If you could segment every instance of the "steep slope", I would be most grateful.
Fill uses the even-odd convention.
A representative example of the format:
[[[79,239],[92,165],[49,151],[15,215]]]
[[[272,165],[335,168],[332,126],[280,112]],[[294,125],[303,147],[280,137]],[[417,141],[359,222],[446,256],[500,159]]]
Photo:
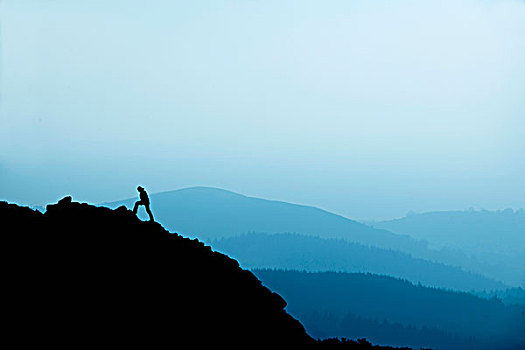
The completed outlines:
[[[240,268],[235,260],[214,251],[200,242],[169,233],[156,223],[142,222],[125,207],[113,210],[72,202],[70,197],[66,197],[57,204],[47,206],[46,214],[0,201],[3,246],[6,251],[7,270],[4,276],[3,318],[10,322],[4,332],[15,339],[19,346],[50,345],[57,347],[86,345],[90,346],[147,347],[188,344],[192,346],[211,345],[239,346],[253,344],[276,347],[286,345],[297,347],[312,345],[325,345],[308,336],[300,323],[284,311],[286,304],[281,297],[263,286],[253,274]],[[348,348],[363,348],[359,343],[351,342]]]
[[[247,268],[267,268],[303,270],[312,272],[321,271],[366,272],[391,276],[406,279],[414,283],[419,283],[428,286],[466,291],[505,290],[505,284],[477,274],[467,272],[459,268],[415,258],[407,254],[401,252],[366,246],[338,239],[326,239],[295,234],[260,234],[252,233],[239,236],[220,239],[208,242],[213,248],[234,258]]]

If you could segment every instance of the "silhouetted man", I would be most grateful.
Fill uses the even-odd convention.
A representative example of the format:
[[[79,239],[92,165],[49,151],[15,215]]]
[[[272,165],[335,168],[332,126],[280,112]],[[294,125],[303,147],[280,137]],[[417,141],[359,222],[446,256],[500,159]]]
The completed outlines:
[[[144,205],[145,209],[149,216],[151,221],[153,222],[154,220],[152,213],[150,209],[150,203],[148,195],[144,188],[138,185],[137,189],[140,194],[140,200],[136,202],[133,209],[133,213],[136,214],[138,209],[139,205]]]

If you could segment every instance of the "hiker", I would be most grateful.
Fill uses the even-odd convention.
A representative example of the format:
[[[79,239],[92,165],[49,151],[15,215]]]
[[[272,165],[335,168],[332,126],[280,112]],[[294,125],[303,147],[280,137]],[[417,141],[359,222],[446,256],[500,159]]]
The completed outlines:
[[[144,205],[145,208],[150,218],[150,221],[153,222],[154,220],[152,213],[150,209],[150,203],[148,195],[144,188],[138,185],[137,189],[140,194],[140,200],[136,202],[133,209],[133,213],[136,214],[138,209],[139,205]]]

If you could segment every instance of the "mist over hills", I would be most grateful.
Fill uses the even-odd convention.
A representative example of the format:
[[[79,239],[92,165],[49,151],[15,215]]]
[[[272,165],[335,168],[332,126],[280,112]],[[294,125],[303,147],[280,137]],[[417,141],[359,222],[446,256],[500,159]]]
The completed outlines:
[[[484,263],[496,273],[498,271],[504,279],[515,285],[525,286],[525,209],[518,210],[507,209],[498,211],[477,210],[418,213],[412,213],[400,219],[370,223],[373,227],[382,228],[400,234],[406,234],[418,239],[426,240],[432,246],[442,250],[460,250],[470,257],[471,261],[477,261]],[[466,260],[463,264],[469,264]]]
[[[76,203],[67,197],[55,205],[49,205],[44,213],[0,201],[0,219],[7,229],[3,239],[9,250],[7,257],[12,264],[6,277],[8,297],[13,302],[6,312],[12,320],[8,331],[17,334],[31,330],[36,338],[44,342],[63,343],[88,336],[94,344],[108,338],[111,344],[143,344],[190,341],[196,344],[256,343],[269,346],[307,344],[323,345],[336,344],[358,349],[372,347],[368,342],[337,341],[334,337],[368,338],[376,343],[398,346],[429,346],[447,349],[522,349],[525,324],[523,305],[506,305],[496,298],[480,298],[470,294],[425,287],[390,277],[359,273],[278,271],[255,269],[254,273],[265,285],[231,258],[198,241],[171,234],[157,223],[143,222],[123,206],[113,209]],[[430,278],[464,281],[464,288],[481,283],[495,282],[447,266],[419,260],[405,253],[339,240],[293,234],[247,234],[212,240],[219,246],[234,248],[254,259],[275,259],[275,265],[302,266],[313,269],[324,268],[386,268],[385,273],[394,274],[399,269]],[[522,296],[523,290],[508,290],[509,295],[517,300]],[[329,252],[332,259],[324,260]]]
[[[374,227],[383,228],[398,234],[405,234],[418,239],[427,240],[430,244],[442,247],[453,247],[460,248],[466,252],[475,253],[525,254],[525,209],[516,210],[508,209],[498,211],[478,210],[433,212],[421,213],[412,213],[402,218],[393,220],[373,222],[369,223]]]
[[[459,268],[412,257],[411,255],[397,251],[366,246],[340,239],[324,239],[316,237],[294,234],[262,234],[252,233],[239,236],[213,240],[208,243],[218,250],[238,260],[244,268],[264,268],[301,270],[313,272],[320,271],[365,272],[396,277],[429,286],[465,291],[481,291],[502,290],[506,288],[504,284],[495,280],[487,278],[481,275],[467,272]]]
[[[151,194],[151,206],[159,221],[169,229],[178,231],[190,237],[197,237],[203,239],[210,239],[235,236],[252,231],[270,233],[280,233],[284,232],[308,234],[328,238],[345,238],[376,246],[394,249],[411,249],[416,250],[424,247],[427,243],[414,240],[407,236],[398,235],[382,229],[376,229],[338,215],[313,207],[246,196],[225,190],[208,187],[193,187],[172,191]],[[132,207],[137,198],[131,198],[125,200],[101,204],[113,208],[123,205]]]
[[[192,187],[173,191],[151,194],[151,205],[157,219],[170,230],[180,232],[185,235],[207,241],[219,238],[238,236],[249,232],[270,233],[295,233],[323,238],[336,238],[374,247],[403,252],[418,258],[458,267],[499,280],[513,286],[521,285],[524,279],[522,271],[516,268],[516,261],[474,258],[457,249],[431,249],[426,241],[405,235],[396,234],[384,229],[374,228],[350,219],[313,207],[250,197],[217,188],[201,187]],[[131,209],[136,198],[101,204],[113,208],[124,205]]]
[[[286,303],[281,297],[264,286],[251,272],[241,269],[236,261],[212,250],[201,242],[170,233],[157,223],[140,221],[131,211],[123,207],[114,210],[73,202],[69,196],[54,205],[48,205],[45,214],[26,208],[0,201],[0,218],[3,228],[2,240],[6,249],[7,268],[4,278],[4,298],[7,302],[3,311],[5,319],[9,321],[5,328],[6,338],[24,346],[39,346],[70,347],[78,345],[119,347],[210,346],[264,346],[268,348],[337,345],[352,349],[371,349],[371,344],[364,342],[318,341],[308,335],[301,324],[284,310]]]

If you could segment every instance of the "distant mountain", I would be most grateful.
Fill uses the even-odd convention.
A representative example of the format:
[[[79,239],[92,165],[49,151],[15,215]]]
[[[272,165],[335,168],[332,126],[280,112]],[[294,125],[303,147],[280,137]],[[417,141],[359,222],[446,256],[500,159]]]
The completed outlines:
[[[373,222],[372,226],[386,229],[395,233],[409,235],[418,239],[425,240],[434,245],[448,247],[456,247],[470,253],[484,253],[519,254],[525,253],[525,209],[517,210],[507,209],[499,211],[476,210],[431,212],[425,213],[412,213],[403,218],[394,220]]]
[[[487,298],[496,298],[503,301],[506,305],[520,305],[525,307],[525,289],[517,287],[519,288],[510,288],[503,290],[487,292],[476,292],[475,294],[482,297]]]
[[[428,241],[430,245],[439,249],[460,250],[479,262],[492,265],[494,272],[498,271],[502,274],[507,273],[503,278],[515,285],[525,286],[525,209],[517,210],[507,209],[499,211],[480,210],[431,212],[418,214],[414,213],[400,219],[370,223],[374,227],[388,230],[398,234],[409,235],[417,239]]]
[[[261,269],[253,269],[254,273],[264,284],[284,297],[288,304],[288,311],[302,322],[309,333],[316,337],[351,337],[355,333],[364,334],[374,342],[410,346],[416,348],[422,346],[437,349],[460,350],[525,349],[525,306],[508,306],[496,299],[483,299],[467,293],[455,292],[415,285],[403,280],[369,274],[328,272],[316,273]]]
[[[182,347],[257,347],[278,348],[325,347],[335,343],[349,349],[370,349],[372,345],[363,341],[342,342],[333,338],[329,343],[314,340],[308,335],[301,324],[284,310],[286,303],[279,295],[262,286],[260,281],[249,271],[241,269],[236,261],[212,250],[201,242],[170,233],[157,223],[143,222],[123,207],[113,210],[72,202],[69,196],[55,205],[48,205],[45,213],[0,201],[0,218],[6,268],[2,277],[4,305],[2,313],[7,323],[4,327],[4,340],[14,342],[19,346],[88,347],[119,347],[156,348],[168,346]]]
[[[170,230],[180,232],[185,235],[207,241],[218,238],[238,236],[249,232],[272,233],[295,233],[324,238],[337,238],[375,247],[394,250],[410,254],[414,257],[456,266],[500,280],[515,287],[522,281],[520,272],[515,273],[515,267],[504,263],[474,259],[457,250],[442,250],[430,249],[426,241],[413,239],[408,235],[395,234],[385,229],[374,228],[335,214],[313,207],[250,197],[217,188],[201,187],[193,187],[184,189],[153,194],[150,195],[152,209],[157,220]],[[123,205],[131,209],[138,197],[125,200],[101,204],[112,208]],[[145,219],[145,213],[139,210],[139,216]]]
[[[411,255],[397,251],[365,246],[339,239],[326,239],[295,234],[260,234],[252,233],[239,236],[219,239],[208,242],[213,248],[226,254],[236,259],[246,268],[265,268],[302,270],[314,272],[319,271],[365,272],[391,276],[406,279],[414,283],[422,283],[423,285],[465,291],[505,290],[506,286],[502,283],[477,274],[467,272],[459,268],[412,257]]]
[[[398,235],[382,229],[376,229],[338,215],[313,207],[251,197],[220,189],[205,187],[193,187],[184,189],[166,192],[151,194],[151,206],[156,218],[170,230],[174,230],[190,237],[197,237],[201,239],[210,239],[235,236],[252,231],[270,233],[298,233],[328,238],[343,238],[362,243],[389,249],[418,250],[426,246],[426,242],[419,242],[407,236]],[[126,200],[101,204],[113,208],[123,205],[130,208],[138,198],[131,198]]]

